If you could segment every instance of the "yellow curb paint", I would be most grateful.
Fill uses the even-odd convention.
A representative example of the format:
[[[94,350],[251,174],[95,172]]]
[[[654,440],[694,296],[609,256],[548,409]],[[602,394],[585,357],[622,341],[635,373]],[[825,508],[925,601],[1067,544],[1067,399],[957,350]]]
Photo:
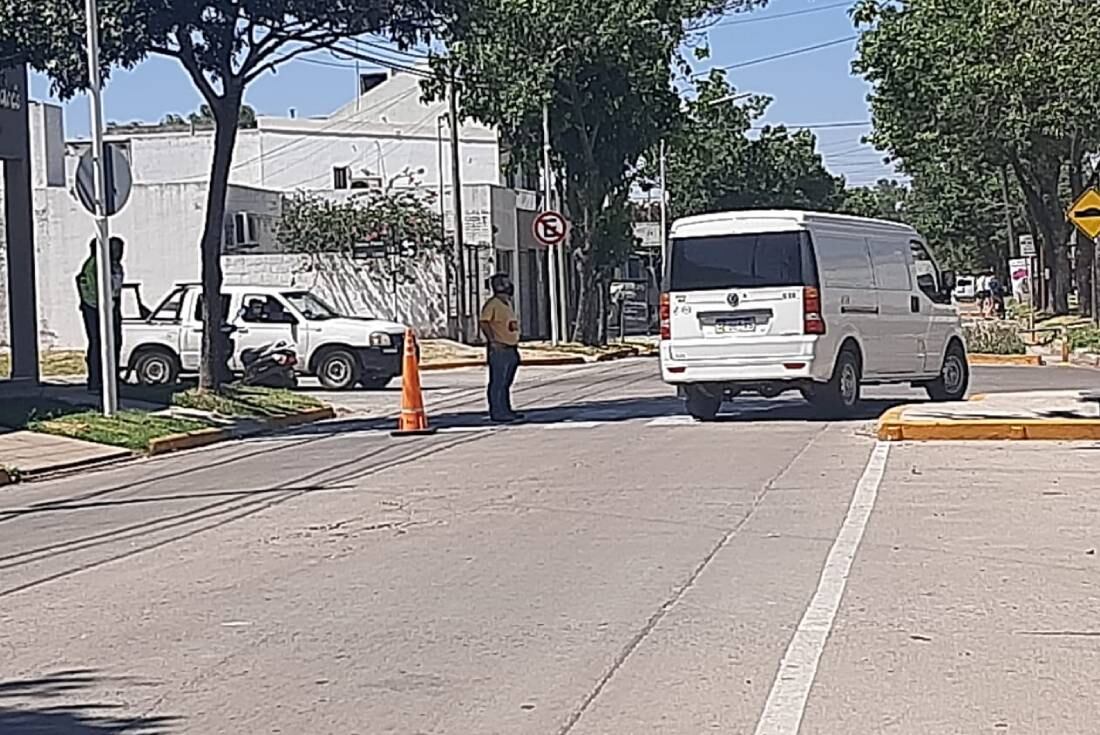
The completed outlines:
[[[148,455],[155,456],[205,446],[222,441],[230,437],[230,433],[223,429],[208,428],[182,434],[171,435],[154,439],[149,442],[148,449]]]
[[[967,399],[972,402],[980,402],[986,400],[987,396],[986,394],[976,394]]]
[[[583,356],[567,356],[565,357],[527,357],[521,358],[521,367],[577,365],[588,363]],[[462,360],[446,362],[421,364],[420,371],[436,371],[486,366],[485,360]]]
[[[880,419],[877,435],[879,439],[885,441],[1017,441],[1022,440],[1045,441],[1089,441],[1100,440],[1100,420],[1084,419],[1074,419],[996,420],[992,419],[945,421],[906,420],[901,413],[890,417],[889,412]]]
[[[232,432],[226,429],[210,428],[182,434],[172,435],[151,440],[146,451],[151,457],[184,450],[198,448],[221,442],[233,438]],[[337,415],[332,407],[323,407],[284,416],[274,417],[261,423],[263,427],[273,429],[286,428],[333,418]]]
[[[974,353],[968,355],[968,361],[971,365],[984,366],[1043,366],[1044,362],[1041,355],[996,355],[988,354]]]

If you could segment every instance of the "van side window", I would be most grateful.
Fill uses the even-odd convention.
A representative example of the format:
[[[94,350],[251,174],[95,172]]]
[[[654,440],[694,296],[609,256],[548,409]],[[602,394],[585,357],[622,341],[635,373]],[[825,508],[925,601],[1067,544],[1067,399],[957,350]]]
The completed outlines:
[[[866,238],[847,235],[836,235],[825,233],[815,233],[815,246],[821,262],[821,280],[826,287],[861,289],[873,288],[875,282]]]
[[[941,276],[935,263],[925,245],[920,240],[911,240],[910,245],[912,256],[912,275],[919,289],[931,300],[938,303],[949,303],[949,297],[945,299],[941,285]]]
[[[909,260],[906,250],[906,241],[902,238],[889,239],[880,236],[868,239],[874,273],[876,287],[883,290],[907,292],[912,291],[912,282],[909,267]]]

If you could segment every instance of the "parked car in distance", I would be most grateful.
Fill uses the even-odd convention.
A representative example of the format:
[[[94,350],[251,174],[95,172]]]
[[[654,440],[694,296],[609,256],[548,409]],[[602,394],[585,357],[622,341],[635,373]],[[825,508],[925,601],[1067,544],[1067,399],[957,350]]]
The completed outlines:
[[[956,281],[954,296],[957,301],[972,301],[976,299],[977,294],[976,279],[972,276],[959,276]]]
[[[849,415],[859,404],[862,385],[904,383],[924,387],[933,400],[961,400],[968,389],[969,373],[964,337],[957,309],[951,303],[952,274],[939,269],[921,235],[907,225],[842,215],[793,211],[736,211],[695,216],[674,222],[661,309],[661,377],[685,395],[688,412],[699,420],[714,420],[724,400],[748,391],[770,398],[795,389],[826,414]]]
[[[223,311],[233,329],[232,340],[235,345],[229,367],[240,374],[244,370],[241,353],[284,340],[297,350],[299,372],[317,377],[325,388],[342,391],[360,385],[367,388],[382,388],[401,373],[405,326],[391,321],[342,315],[309,290],[263,286],[236,285],[223,287]],[[181,375],[198,373],[201,358],[203,298],[200,284],[186,283],[175,286],[153,310],[141,309],[145,316],[123,320],[122,366],[143,385],[166,385],[175,383]]]

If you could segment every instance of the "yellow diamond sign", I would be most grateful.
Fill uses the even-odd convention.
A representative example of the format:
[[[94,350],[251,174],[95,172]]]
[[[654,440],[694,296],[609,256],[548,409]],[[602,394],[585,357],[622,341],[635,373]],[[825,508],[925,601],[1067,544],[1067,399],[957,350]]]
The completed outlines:
[[[1095,188],[1090,188],[1083,193],[1074,203],[1067,212],[1067,219],[1071,222],[1087,237],[1094,240],[1100,236],[1100,192]]]

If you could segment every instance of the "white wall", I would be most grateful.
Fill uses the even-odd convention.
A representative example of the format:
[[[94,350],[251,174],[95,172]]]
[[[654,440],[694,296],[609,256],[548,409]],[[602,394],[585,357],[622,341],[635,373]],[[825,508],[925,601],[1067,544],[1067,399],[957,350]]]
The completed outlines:
[[[357,260],[341,255],[310,256],[306,255],[275,254],[262,255],[225,256],[223,266],[226,282],[230,284],[249,284],[308,289],[314,292],[340,311],[350,315],[389,319],[413,326],[421,337],[445,336],[447,325],[444,268],[443,260],[437,255],[428,256],[407,270],[408,281],[395,287],[372,261]]]

